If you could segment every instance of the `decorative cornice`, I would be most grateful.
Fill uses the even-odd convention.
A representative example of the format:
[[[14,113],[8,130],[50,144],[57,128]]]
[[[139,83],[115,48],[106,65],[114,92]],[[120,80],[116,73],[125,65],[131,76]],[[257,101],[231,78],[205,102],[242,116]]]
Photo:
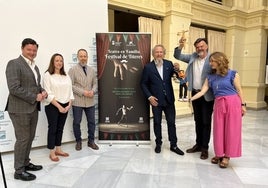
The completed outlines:
[[[108,0],[108,2],[109,6],[113,6],[123,9],[129,9],[134,12],[139,13],[137,12],[141,12],[154,15],[161,17],[165,16],[166,8],[166,2],[163,0]]]
[[[166,11],[176,11],[186,13],[188,14],[191,13],[191,3],[190,3],[183,1],[173,1],[166,3]]]
[[[226,22],[228,21],[228,17],[227,17],[229,9],[231,8],[220,5],[214,4],[210,2],[202,1],[197,1],[192,4],[192,12],[193,16],[192,18],[192,22],[200,24],[209,25],[209,26],[218,27],[224,29],[226,28]]]
[[[219,28],[224,29],[232,28],[245,29],[260,27],[264,28],[268,28],[268,8],[263,6],[252,9],[246,10],[241,8],[233,7],[229,7],[222,5],[215,4],[208,1],[194,0],[196,1],[190,0],[108,0],[109,6],[113,6],[120,10],[135,13],[141,13],[150,15],[154,15],[161,18],[172,15],[186,18],[190,18],[193,23],[201,24]]]
[[[209,3],[205,2],[198,1],[193,3],[192,8],[193,15],[192,22],[208,25],[210,26],[219,27],[223,29],[234,28],[240,29],[244,30],[245,29],[265,27],[267,28],[268,26],[267,21],[268,23],[268,9],[264,9],[263,7],[252,9],[246,11],[241,9],[231,9],[230,7],[226,7],[219,5],[210,5]]]

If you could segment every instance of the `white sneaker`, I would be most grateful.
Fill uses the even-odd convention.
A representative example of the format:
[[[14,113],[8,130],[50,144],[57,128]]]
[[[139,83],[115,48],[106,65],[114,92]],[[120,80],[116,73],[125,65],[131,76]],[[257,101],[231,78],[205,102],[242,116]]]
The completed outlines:
[[[181,98],[178,100],[181,102],[183,102],[183,99]]]
[[[188,98],[183,98],[183,101],[186,102],[188,101]]]

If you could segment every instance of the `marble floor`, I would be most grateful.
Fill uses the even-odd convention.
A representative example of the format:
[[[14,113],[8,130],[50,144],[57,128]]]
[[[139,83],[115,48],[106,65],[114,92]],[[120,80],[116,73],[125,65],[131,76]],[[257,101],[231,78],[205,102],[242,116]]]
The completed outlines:
[[[60,158],[60,162],[52,162],[48,157],[48,150],[44,148],[33,149],[31,153],[32,162],[38,164],[42,164],[44,169],[34,173],[37,177],[35,181],[25,182],[13,179],[13,153],[6,153],[2,154],[7,183],[7,188],[96,188],[175,188],[179,187],[206,188],[215,188],[219,187],[232,188],[257,188],[268,187],[268,111],[264,110],[260,111],[249,111],[243,119],[243,157],[230,160],[230,166],[226,169],[221,169],[216,165],[210,163],[210,159],[213,156],[213,148],[211,143],[209,151],[210,158],[205,160],[199,159],[200,153],[189,154],[187,153],[183,156],[179,156],[169,151],[169,143],[167,139],[166,125],[163,131],[164,141],[161,154],[154,153],[154,139],[153,135],[151,143],[137,145],[133,143],[123,144],[115,143],[110,146],[109,144],[99,144],[100,150],[94,151],[86,146],[86,141],[83,142],[83,149],[79,151],[74,150],[74,143],[67,143],[63,145],[63,149],[71,155],[65,158]],[[185,151],[195,143],[194,125],[193,116],[177,118],[177,124],[178,146]],[[0,179],[0,187],[4,187],[2,176]]]

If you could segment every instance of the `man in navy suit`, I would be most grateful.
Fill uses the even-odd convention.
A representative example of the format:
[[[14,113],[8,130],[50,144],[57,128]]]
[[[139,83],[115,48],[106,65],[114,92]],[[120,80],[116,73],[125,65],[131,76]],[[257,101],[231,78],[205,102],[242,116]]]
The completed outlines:
[[[164,112],[167,121],[168,131],[168,135],[170,143],[170,150],[180,155],[184,155],[184,152],[180,150],[177,146],[177,141],[175,119],[175,107],[174,102],[175,100],[174,93],[171,81],[174,73],[174,69],[173,64],[171,61],[164,59],[165,53],[165,49],[163,45],[157,45],[152,49],[152,53],[154,60],[144,66],[141,82],[141,87],[145,95],[149,101],[152,106],[153,117],[154,125],[154,132],[156,139],[155,138],[156,145],[155,150],[156,154],[161,152],[162,138],[162,130],[161,126],[162,118],[162,112]]]

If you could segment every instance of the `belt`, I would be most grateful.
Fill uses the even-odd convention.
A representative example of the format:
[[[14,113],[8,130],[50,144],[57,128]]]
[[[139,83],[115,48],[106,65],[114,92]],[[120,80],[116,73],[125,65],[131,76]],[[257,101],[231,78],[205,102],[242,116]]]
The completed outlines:
[[[197,92],[196,93],[201,91],[201,89],[192,89],[193,92]]]

